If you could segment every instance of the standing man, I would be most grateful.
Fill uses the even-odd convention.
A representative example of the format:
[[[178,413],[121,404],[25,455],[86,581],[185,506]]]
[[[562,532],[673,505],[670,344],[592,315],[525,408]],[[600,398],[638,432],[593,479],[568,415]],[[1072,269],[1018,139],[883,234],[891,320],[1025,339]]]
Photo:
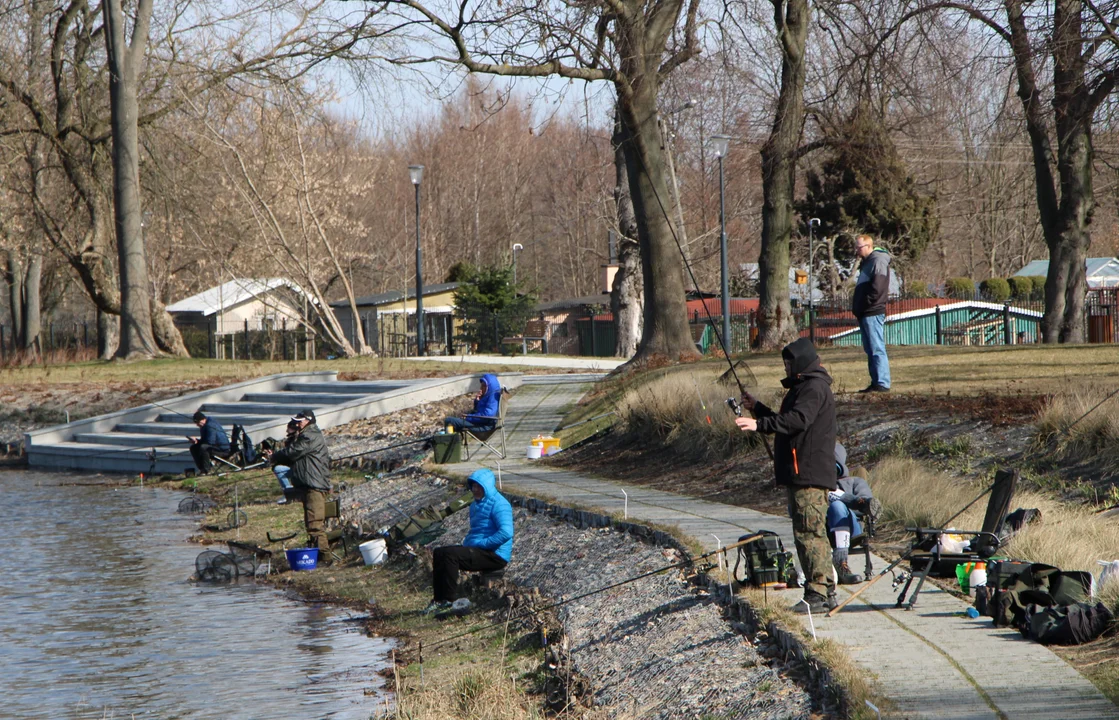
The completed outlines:
[[[226,432],[218,421],[208,418],[200,409],[192,417],[193,422],[200,430],[200,437],[186,436],[190,443],[190,452],[201,475],[206,475],[210,473],[212,468],[212,454],[227,455],[230,451],[230,442]]]
[[[319,548],[319,564],[330,565],[329,545],[324,527],[326,494],[330,491],[330,457],[325,439],[316,423],[315,413],[311,410],[304,410],[290,419],[297,426],[285,447],[274,452],[265,451],[265,456],[275,466],[286,466],[291,469],[288,477],[293,487],[293,494],[303,500],[305,525],[309,538],[309,546]]]
[[[741,430],[775,434],[774,457],[776,483],[787,488],[788,510],[791,518],[799,561],[806,579],[804,597],[794,608],[799,613],[821,613],[835,606],[835,578],[826,526],[830,492],[837,488],[835,456],[836,434],[836,411],[830,376],[820,364],[815,348],[808,338],[800,338],[784,348],[782,352],[787,377],[780,382],[788,390],[777,413],[746,392],[743,396],[743,405],[754,412],[756,418],[736,417],[736,424]]]
[[[889,289],[889,268],[891,257],[886,250],[874,247],[874,240],[870,235],[862,234],[856,237],[856,255],[861,260],[852,303],[852,311],[858,321],[861,332],[863,347],[868,357],[868,367],[871,381],[869,386],[859,392],[889,392],[891,379],[884,334],[886,306]]]

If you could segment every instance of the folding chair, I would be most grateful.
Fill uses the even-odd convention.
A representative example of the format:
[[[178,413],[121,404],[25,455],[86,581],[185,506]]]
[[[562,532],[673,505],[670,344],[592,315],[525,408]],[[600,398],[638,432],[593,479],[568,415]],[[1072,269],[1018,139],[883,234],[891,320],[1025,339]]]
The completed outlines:
[[[499,397],[499,413],[495,420],[493,428],[487,430],[467,429],[462,430],[462,449],[464,457],[468,462],[475,455],[483,449],[503,459],[507,457],[506,437],[504,423],[507,407],[508,390],[503,387]],[[476,446],[471,451],[471,441],[477,442]]]
[[[898,597],[896,607],[902,607],[914,578],[918,581],[906,609],[912,609],[928,575],[954,578],[956,566],[964,563],[985,561],[995,554],[1007,540],[1010,533],[1004,533],[1004,525],[1019,477],[1019,472],[999,470],[996,474],[981,530],[950,530],[951,534],[971,536],[969,551],[961,553],[946,553],[941,551],[940,537],[950,529],[940,528],[906,528],[915,534],[913,547],[919,551],[911,553],[909,558],[911,570],[902,592]]]

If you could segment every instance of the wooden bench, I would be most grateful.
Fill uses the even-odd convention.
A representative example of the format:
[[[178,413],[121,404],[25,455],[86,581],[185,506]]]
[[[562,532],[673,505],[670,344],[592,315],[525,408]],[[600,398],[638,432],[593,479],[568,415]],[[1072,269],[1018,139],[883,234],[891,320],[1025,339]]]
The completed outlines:
[[[526,322],[524,332],[520,335],[506,337],[501,340],[501,345],[521,345],[523,354],[528,355],[528,344],[540,342],[542,353],[547,354],[548,351],[546,334],[546,323],[542,320],[531,320]]]

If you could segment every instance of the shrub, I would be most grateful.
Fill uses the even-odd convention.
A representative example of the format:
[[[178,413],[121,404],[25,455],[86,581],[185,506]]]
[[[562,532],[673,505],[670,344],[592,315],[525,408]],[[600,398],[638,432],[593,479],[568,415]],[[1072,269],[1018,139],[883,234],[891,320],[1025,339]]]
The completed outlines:
[[[946,294],[952,298],[969,300],[974,299],[976,290],[975,284],[972,279],[964,277],[948,278],[945,284]]]
[[[1029,300],[1033,292],[1033,280],[1029,277],[1015,276],[1008,279],[1011,295],[1015,300]]]
[[[918,298],[928,298],[932,296],[932,294],[926,281],[913,280],[906,283],[906,292],[909,297]]]
[[[1045,285],[1046,280],[1045,276],[1029,276],[1033,286],[1033,299],[1044,299]]]
[[[1004,302],[1010,298],[1010,287],[1008,281],[1002,278],[990,278],[982,282],[980,286],[981,291],[984,298],[992,302]]]

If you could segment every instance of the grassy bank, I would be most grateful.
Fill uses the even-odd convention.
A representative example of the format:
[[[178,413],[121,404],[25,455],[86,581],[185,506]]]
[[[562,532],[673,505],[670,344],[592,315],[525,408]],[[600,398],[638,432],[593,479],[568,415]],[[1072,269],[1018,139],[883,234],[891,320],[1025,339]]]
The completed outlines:
[[[379,567],[365,567],[358,555],[309,572],[283,572],[269,576],[267,581],[309,599],[350,607],[369,614],[366,630],[375,635],[401,639],[387,687],[396,692],[397,706],[388,717],[416,720],[517,720],[543,717],[538,689],[542,656],[535,633],[527,633],[515,627],[495,627],[436,646],[439,640],[479,625],[479,615],[466,620],[438,621],[421,613],[431,598],[430,570],[418,557],[402,555]],[[285,547],[298,547],[305,543],[301,504],[276,505],[277,485],[270,471],[260,470],[224,476],[205,476],[183,483],[177,479],[167,483],[169,487],[195,489],[220,504],[204,518],[198,542],[222,550],[230,539],[268,549],[280,557]],[[248,517],[248,525],[232,529],[227,526],[235,497]],[[356,485],[365,481],[361,474],[336,471],[334,481]],[[269,542],[267,532],[278,538],[296,532],[297,536],[283,544]]]

